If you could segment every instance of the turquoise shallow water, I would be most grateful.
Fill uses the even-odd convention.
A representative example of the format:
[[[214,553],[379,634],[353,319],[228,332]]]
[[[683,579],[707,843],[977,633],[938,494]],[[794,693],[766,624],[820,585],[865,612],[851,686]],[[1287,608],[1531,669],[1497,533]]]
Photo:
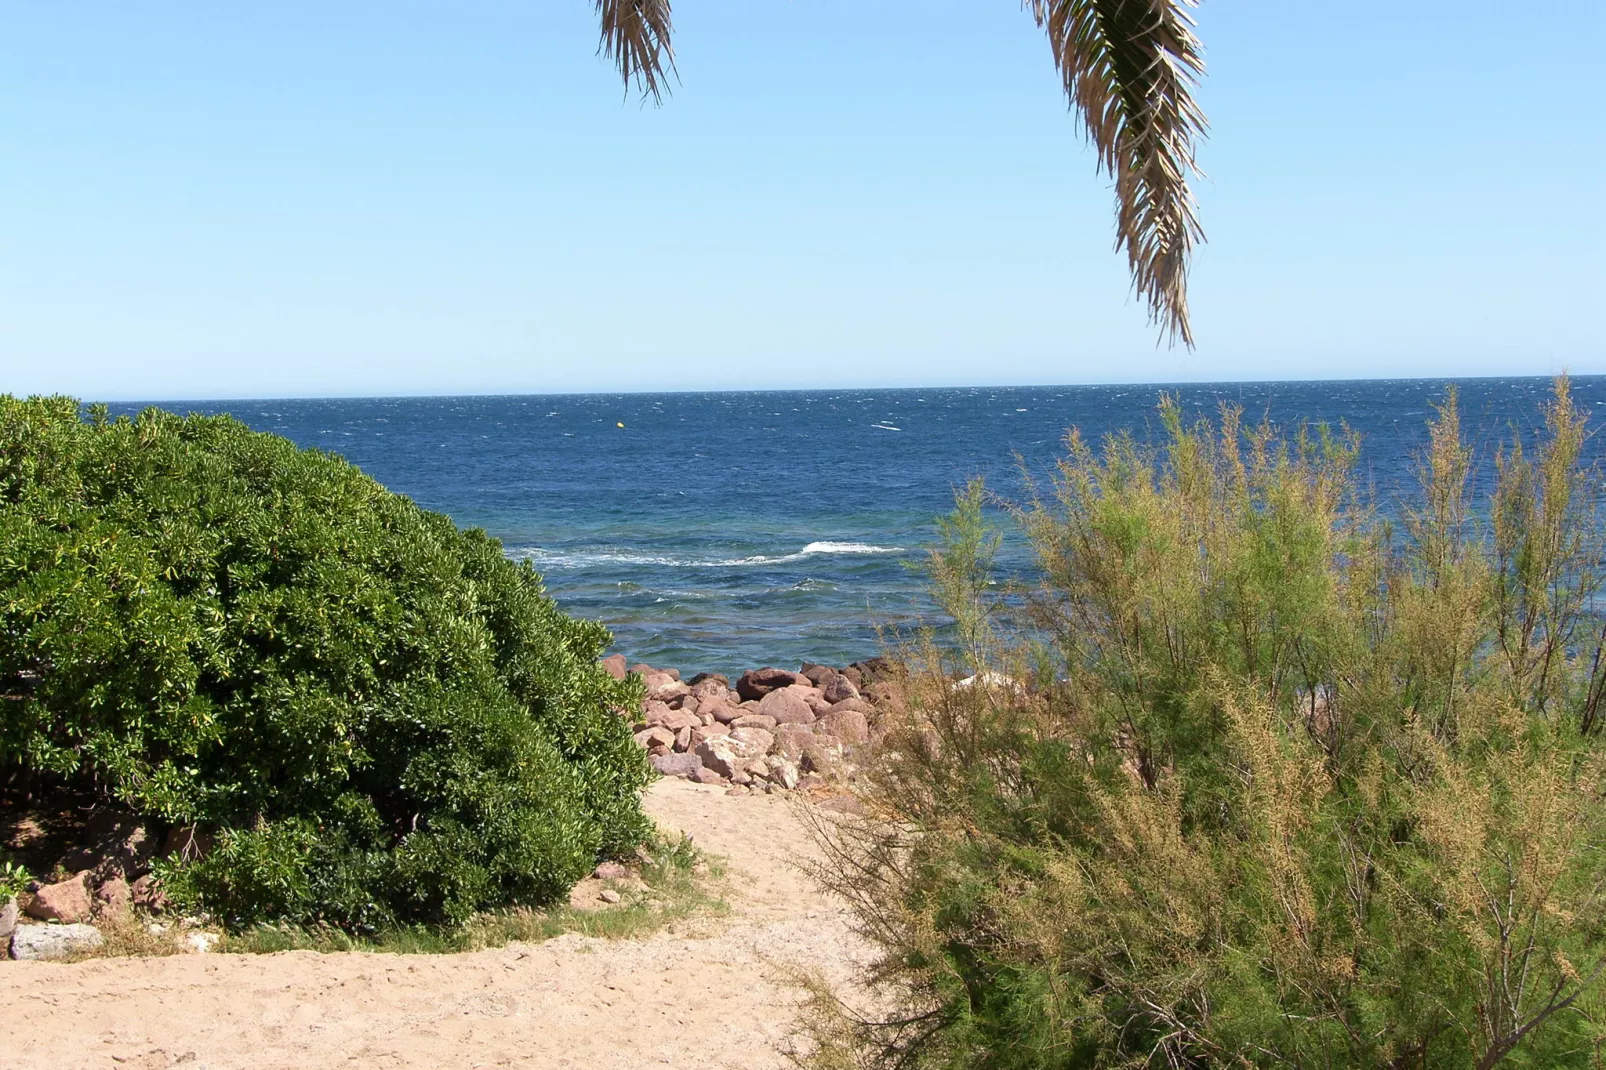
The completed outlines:
[[[501,538],[509,554],[534,560],[553,595],[571,612],[605,621],[629,657],[690,669],[730,671],[763,664],[853,660],[877,652],[876,624],[900,624],[930,612],[918,576],[906,567],[934,537],[934,518],[951,507],[952,488],[980,473],[1006,494],[1019,489],[1016,454],[1032,469],[1050,463],[1067,428],[1076,425],[1094,439],[1125,426],[1149,434],[1160,387],[1066,387],[307,400],[163,403],[178,411],[230,412],[252,426],[342,454],[397,491]],[[1433,401],[1442,397],[1446,383],[1425,381],[1354,381],[1171,387],[1189,408],[1205,414],[1225,401],[1242,404],[1250,416],[1346,422],[1363,435],[1363,473],[1387,495],[1409,485]],[[1551,385],[1545,379],[1460,381],[1464,422],[1483,455],[1510,429],[1531,433]],[[1588,377],[1573,384],[1581,404],[1606,418],[1606,377]]]

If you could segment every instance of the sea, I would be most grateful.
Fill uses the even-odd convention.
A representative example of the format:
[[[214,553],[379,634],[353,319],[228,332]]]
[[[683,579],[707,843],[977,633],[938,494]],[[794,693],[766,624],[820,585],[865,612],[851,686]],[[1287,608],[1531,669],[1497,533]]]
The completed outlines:
[[[1409,497],[1434,409],[1452,387],[1486,481],[1495,447],[1512,436],[1531,438],[1553,386],[1546,378],[1216,384],[255,400],[153,403],[180,412],[229,413],[252,427],[343,456],[395,491],[500,539],[508,556],[533,561],[551,594],[566,611],[606,623],[620,652],[653,665],[729,673],[766,664],[795,668],[803,659],[841,664],[877,654],[891,634],[939,619],[919,568],[958,487],[979,475],[1006,501],[1024,494],[1023,475],[1048,472],[1073,426],[1093,442],[1127,428],[1141,438],[1158,435],[1157,402],[1169,392],[1193,415],[1213,417],[1224,403],[1288,427],[1306,420],[1350,428],[1362,438],[1361,474],[1386,502]],[[1606,418],[1606,376],[1573,379],[1574,396],[1583,409]],[[1031,562],[1019,539],[1010,538],[999,560],[1006,572],[1026,572]],[[121,404],[113,412],[135,412],[144,405]],[[1588,448],[1598,461],[1600,438]]]

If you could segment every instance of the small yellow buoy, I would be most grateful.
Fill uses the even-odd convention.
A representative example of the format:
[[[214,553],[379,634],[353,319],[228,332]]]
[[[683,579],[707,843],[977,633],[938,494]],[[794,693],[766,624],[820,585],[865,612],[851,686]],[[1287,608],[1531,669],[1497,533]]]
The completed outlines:
[[[622,422],[618,422],[616,426],[619,428],[623,429],[626,425]]]

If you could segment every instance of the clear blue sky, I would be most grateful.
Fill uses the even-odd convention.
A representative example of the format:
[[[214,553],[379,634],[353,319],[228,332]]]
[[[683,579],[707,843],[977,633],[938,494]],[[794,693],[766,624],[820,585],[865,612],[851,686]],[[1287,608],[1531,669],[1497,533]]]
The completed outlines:
[[[597,56],[591,0],[280,0],[267,4],[23,0],[6,6],[0,62],[0,389],[109,399],[1522,374],[1605,372],[1606,100],[1599,46],[1606,33],[1601,1],[1206,0],[1197,14],[1211,72],[1201,94],[1212,124],[1201,195],[1208,238],[1192,277],[1197,351],[1159,349],[1112,245],[1111,196],[1063,103],[1044,40],[1014,0],[678,0],[679,87],[661,109],[624,99],[614,71]]]

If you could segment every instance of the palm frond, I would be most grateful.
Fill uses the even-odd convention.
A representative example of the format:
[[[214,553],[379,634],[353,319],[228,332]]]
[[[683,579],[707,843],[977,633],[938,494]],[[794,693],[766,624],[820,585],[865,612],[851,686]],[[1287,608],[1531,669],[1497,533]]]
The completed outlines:
[[[1117,248],[1126,248],[1135,291],[1147,301],[1151,322],[1158,323],[1173,344],[1179,338],[1192,348],[1186,289],[1192,246],[1204,239],[1188,179],[1199,172],[1194,159],[1194,141],[1204,136],[1207,121],[1191,95],[1204,69],[1202,50],[1187,10],[1195,0],[1024,0],[1047,35],[1071,105],[1079,112],[1098,155],[1099,167],[1113,177],[1117,202]]]
[[[667,77],[675,72],[671,34],[672,30],[670,0],[596,0],[596,9],[601,21],[599,52],[616,61],[627,88],[634,84],[639,87],[644,97],[649,95],[656,101],[660,100]]]

